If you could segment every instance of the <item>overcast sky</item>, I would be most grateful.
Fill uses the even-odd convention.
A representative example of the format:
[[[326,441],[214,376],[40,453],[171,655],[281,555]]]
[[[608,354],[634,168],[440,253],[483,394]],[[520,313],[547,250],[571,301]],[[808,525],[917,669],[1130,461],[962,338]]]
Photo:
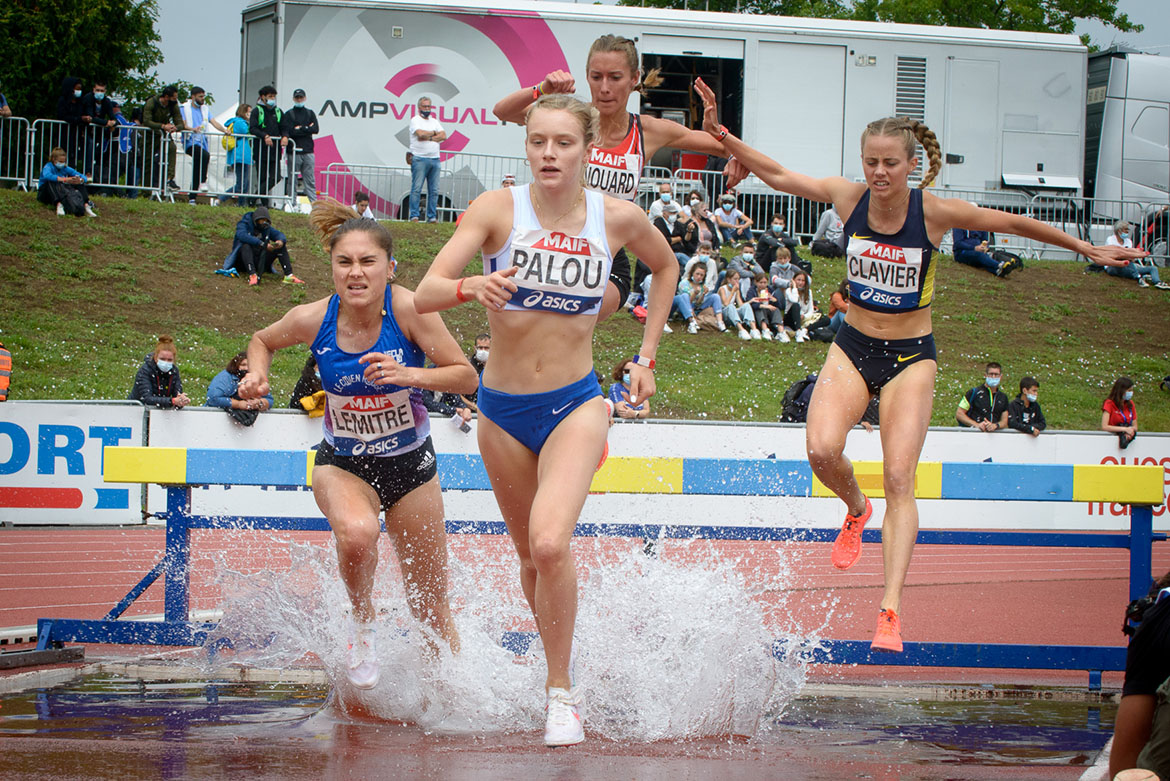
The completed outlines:
[[[239,83],[239,70],[241,10],[254,0],[198,0],[198,25],[192,25],[192,17],[196,14],[191,3],[163,0],[160,4],[159,30],[164,61],[158,70],[164,81],[183,79],[199,85],[211,92],[218,103],[225,107],[235,102]],[[1098,45],[1104,47],[1114,43],[1124,43],[1143,50],[1170,56],[1170,10],[1168,0],[1120,0],[1119,8],[1146,28],[1141,34],[1124,34],[1100,24],[1083,23],[1077,32],[1090,34]],[[282,102],[292,98],[281,95]]]

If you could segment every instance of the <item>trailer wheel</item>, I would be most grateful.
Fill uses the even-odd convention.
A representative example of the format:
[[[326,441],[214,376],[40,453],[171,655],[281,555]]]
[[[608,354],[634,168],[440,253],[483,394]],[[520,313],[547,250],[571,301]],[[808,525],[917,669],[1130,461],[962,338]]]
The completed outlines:
[[[1170,260],[1170,241],[1164,236],[1157,236],[1152,240],[1148,249],[1150,253],[1150,259],[1156,267],[1165,267]]]

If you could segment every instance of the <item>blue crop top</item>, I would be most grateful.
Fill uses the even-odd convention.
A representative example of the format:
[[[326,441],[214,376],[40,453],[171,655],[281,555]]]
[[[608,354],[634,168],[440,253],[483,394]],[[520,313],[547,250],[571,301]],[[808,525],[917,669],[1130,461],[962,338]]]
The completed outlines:
[[[936,250],[927,236],[922,205],[924,193],[918,189],[910,189],[906,220],[896,235],[881,234],[869,228],[867,219],[870,194],[868,188],[844,224],[844,228],[848,241],[846,252],[850,302],[866,310],[887,313],[909,312],[929,306],[932,302],[935,268],[932,262],[932,255]]]
[[[404,366],[423,367],[425,358],[423,351],[403,334],[393,315],[391,285],[386,285],[384,302],[385,314],[379,336],[373,347],[359,353],[345,352],[337,344],[337,323],[339,299],[336,294],[330,298],[325,317],[311,347],[320,369],[322,386],[326,393],[326,410],[323,419],[324,438],[341,456],[393,456],[408,452],[424,444],[430,432],[429,418],[419,389],[392,385],[379,386],[368,383],[363,374],[368,365],[359,363],[359,357],[370,352],[385,353]]]

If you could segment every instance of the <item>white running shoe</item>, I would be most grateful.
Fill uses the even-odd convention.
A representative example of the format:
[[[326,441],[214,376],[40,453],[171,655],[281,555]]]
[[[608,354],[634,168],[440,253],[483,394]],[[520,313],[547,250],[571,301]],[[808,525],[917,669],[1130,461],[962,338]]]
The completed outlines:
[[[1146,288],[1150,287],[1150,282],[1144,276],[1138,277],[1137,283],[1139,287]]]
[[[1170,284],[1163,281],[1160,281],[1153,286],[1157,289],[1164,290],[1170,289]]]
[[[760,340],[762,338],[759,330],[754,328],[750,332],[750,339],[756,340]]]
[[[92,207],[92,203],[85,203],[85,212],[87,217],[94,218],[98,216]]]
[[[788,334],[787,329],[782,329],[778,331],[778,338],[781,343],[791,343],[791,338]]]
[[[352,624],[350,632],[351,639],[349,645],[347,677],[353,686],[360,689],[371,689],[377,684],[380,676],[380,668],[377,661],[376,644],[376,632],[372,626]]]
[[[802,343],[808,341],[808,334],[807,329],[803,328],[796,331],[795,342]]]
[[[688,334],[697,334],[699,330],[699,326],[697,322],[693,320],[688,323],[687,329]]]
[[[663,332],[666,333],[673,333],[673,329],[668,325],[670,324],[664,324],[663,328]]]
[[[580,743],[584,740],[584,733],[582,717],[580,712],[583,701],[580,687],[575,687],[570,691],[557,688],[550,688],[547,693],[546,706],[546,724],[544,736],[544,744],[551,747],[573,745]]]
[[[762,336],[763,340],[772,341],[774,336],[770,330],[762,330]]]
[[[750,340],[754,337],[745,330],[741,329],[738,331],[738,335],[741,340]],[[759,338],[758,332],[757,330],[755,338]]]
[[[718,317],[717,320],[717,327],[720,332],[724,332],[728,329],[722,317]]]
[[[59,202],[56,207],[56,212],[57,216],[65,216],[66,212],[63,203]]]

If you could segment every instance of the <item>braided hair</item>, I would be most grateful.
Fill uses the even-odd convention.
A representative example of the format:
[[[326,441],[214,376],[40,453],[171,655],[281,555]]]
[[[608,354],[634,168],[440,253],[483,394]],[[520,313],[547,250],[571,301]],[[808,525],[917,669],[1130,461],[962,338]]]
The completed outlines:
[[[902,138],[905,145],[908,157],[915,157],[916,144],[921,144],[925,151],[928,159],[928,169],[919,185],[919,189],[924,189],[932,183],[941,169],[942,163],[942,156],[940,144],[934,132],[924,123],[914,119],[887,117],[868,124],[861,137],[861,145],[863,149],[868,137],[873,136]]]

